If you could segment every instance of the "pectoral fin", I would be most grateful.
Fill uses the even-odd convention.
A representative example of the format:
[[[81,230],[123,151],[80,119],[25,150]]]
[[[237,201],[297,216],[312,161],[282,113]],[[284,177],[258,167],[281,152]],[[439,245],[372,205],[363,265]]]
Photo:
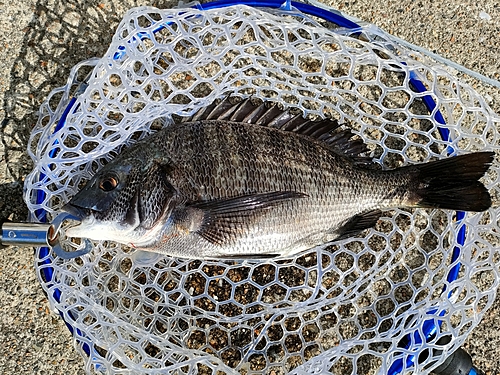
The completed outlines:
[[[214,244],[220,245],[233,241],[245,233],[245,230],[249,228],[260,216],[266,213],[269,209],[286,201],[294,199],[307,198],[307,194],[291,191],[276,192],[247,195],[221,200],[203,202],[191,204],[187,207],[203,211],[203,218],[196,232],[208,241]]]

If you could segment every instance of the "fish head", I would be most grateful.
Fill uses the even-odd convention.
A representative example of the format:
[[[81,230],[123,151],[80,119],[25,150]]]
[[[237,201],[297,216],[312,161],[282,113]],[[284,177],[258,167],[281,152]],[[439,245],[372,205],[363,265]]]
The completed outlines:
[[[162,226],[167,220],[173,208],[172,200],[175,195],[175,188],[169,183],[168,168],[154,160],[142,160],[136,156],[128,160],[120,158],[115,162],[111,162],[98,171],[76,195],[62,209],[81,219],[81,224],[66,229],[66,236],[71,237],[89,238],[95,240],[109,240],[137,247],[145,247],[155,240]]]

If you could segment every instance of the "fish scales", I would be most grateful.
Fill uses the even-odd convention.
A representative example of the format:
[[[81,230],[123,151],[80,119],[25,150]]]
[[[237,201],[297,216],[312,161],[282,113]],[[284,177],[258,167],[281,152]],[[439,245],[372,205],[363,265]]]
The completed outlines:
[[[171,158],[171,162],[183,175],[186,184],[176,186],[180,192],[188,201],[215,200],[250,194],[278,191],[294,191],[305,192],[309,197],[284,203],[274,215],[266,215],[259,223],[259,233],[246,228],[253,238],[241,243],[241,252],[246,253],[259,247],[263,253],[268,249],[284,247],[281,242],[294,243],[304,237],[304,228],[307,228],[308,234],[321,233],[330,228],[334,228],[357,212],[362,204],[368,210],[378,207],[380,199],[386,195],[387,187],[375,181],[378,177],[369,171],[355,170],[346,167],[346,159],[330,151],[320,144],[301,137],[286,137],[287,133],[275,129],[216,121],[176,124],[156,137],[152,146],[145,149],[138,147],[138,151],[150,152],[160,150]],[[374,186],[380,186],[378,193],[374,194]],[[312,239],[315,244],[325,239]],[[144,155],[144,160],[154,157]],[[359,197],[367,197],[360,202]],[[312,245],[306,242],[303,247]]]
[[[136,247],[176,256],[194,258],[275,255],[292,254],[314,246],[354,234],[375,224],[383,209],[395,207],[440,206],[431,198],[426,198],[425,188],[437,190],[436,194],[449,193],[450,180],[457,167],[463,174],[465,161],[478,171],[465,176],[464,191],[470,201],[475,194],[484,201],[478,208],[491,204],[488,194],[478,180],[487,169],[492,158],[492,154],[460,159],[456,162],[409,167],[388,171],[383,171],[362,167],[344,153],[356,148],[353,143],[344,147],[350,136],[340,132],[335,138],[335,124],[326,122],[324,133],[320,124],[316,125],[321,138],[255,124],[231,121],[203,119],[171,125],[126,150],[101,170],[87,186],[68,205],[87,217],[80,226],[71,229],[68,234],[81,236],[85,228],[94,227],[87,235],[119,241]],[[115,185],[107,198],[102,191],[102,181]],[[128,171],[119,177],[117,171],[126,167]],[[99,195],[103,195],[102,203],[95,204]],[[124,209],[121,205],[128,200],[130,204]],[[114,210],[122,213],[107,213]]]
[[[320,159],[322,155],[317,155],[316,151],[322,151],[322,147],[315,145],[306,149],[308,145],[302,146],[300,141],[287,139],[278,134],[265,134],[268,132],[258,132],[259,126],[251,134],[243,127],[236,123],[205,122],[207,123],[183,124],[171,130],[165,135],[172,139],[159,136],[157,142],[158,147],[163,147],[167,144],[171,145],[173,149],[182,149],[184,142],[184,133],[189,133],[193,140],[182,152],[173,156],[173,163],[182,166],[183,173],[195,179],[194,188],[198,189],[212,185],[230,190],[229,194],[236,195],[264,191],[263,186],[258,186],[265,183],[277,191],[299,180],[309,180],[319,178],[318,173],[326,172],[329,165]],[[201,199],[217,199],[227,197],[228,192],[202,194]],[[308,187],[323,191],[322,186],[311,184]],[[238,179],[226,179],[229,174],[237,175]],[[267,145],[273,143],[279,145],[273,149]],[[219,178],[215,184],[210,178]],[[254,145],[257,139],[262,144]]]

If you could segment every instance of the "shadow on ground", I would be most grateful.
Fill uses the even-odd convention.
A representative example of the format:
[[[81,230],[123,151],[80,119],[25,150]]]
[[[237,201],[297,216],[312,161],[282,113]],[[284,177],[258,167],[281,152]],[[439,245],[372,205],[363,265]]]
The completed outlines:
[[[36,3],[34,17],[24,31],[25,35],[21,48],[10,73],[10,88],[6,92],[2,105],[5,112],[5,118],[1,120],[1,128],[0,133],[7,180],[13,182],[0,185],[0,218],[9,217],[13,220],[25,220],[28,213],[22,197],[23,178],[32,170],[32,163],[26,151],[30,134],[37,121],[37,111],[52,89],[64,85],[72,67],[80,61],[103,55],[111,41],[114,32],[124,13],[132,7],[143,5],[151,5],[161,8],[170,8],[176,5],[178,1],[121,1],[119,5],[101,0],[58,0],[52,1],[40,0]]]

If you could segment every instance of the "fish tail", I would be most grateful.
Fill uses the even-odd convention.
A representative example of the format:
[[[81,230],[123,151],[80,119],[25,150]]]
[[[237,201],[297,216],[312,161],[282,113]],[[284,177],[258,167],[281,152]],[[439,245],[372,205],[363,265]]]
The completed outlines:
[[[478,152],[436,161],[417,166],[417,175],[414,207],[437,208],[465,211],[473,211],[478,212],[487,210],[491,205],[491,198],[487,189],[479,180],[486,172],[492,163],[494,158],[494,152]]]

